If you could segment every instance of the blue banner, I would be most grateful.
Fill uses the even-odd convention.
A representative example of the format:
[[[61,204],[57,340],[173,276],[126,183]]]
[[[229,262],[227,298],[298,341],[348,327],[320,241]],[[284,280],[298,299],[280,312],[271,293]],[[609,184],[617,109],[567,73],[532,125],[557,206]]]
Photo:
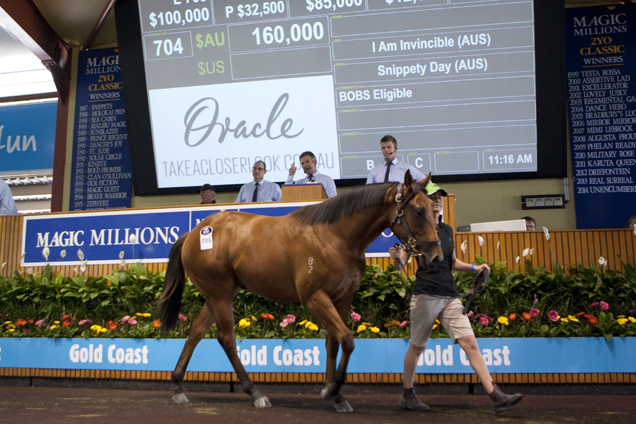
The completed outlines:
[[[605,228],[624,228],[628,219],[636,213],[636,87],[636,4],[627,4],[609,7],[566,8],[567,75],[570,131],[577,225],[578,229]]]
[[[51,172],[53,167],[56,125],[57,101],[52,102],[11,106],[0,106],[0,174],[20,173],[44,170]]]
[[[189,231],[210,214],[220,211],[240,211],[269,216],[282,216],[310,203],[275,203],[265,204],[240,204],[126,211],[110,211],[76,214],[65,214],[25,216],[24,221],[22,243],[22,266],[67,265],[79,264],[85,260],[92,264],[106,263],[137,262],[145,263],[166,262],[171,247],[179,236]],[[398,239],[387,229],[384,234],[377,238],[367,249],[367,256],[388,256],[388,249],[396,243]],[[45,248],[49,250],[48,258],[45,255]]]
[[[80,50],[78,68],[74,134],[73,161],[71,180],[71,197],[69,210],[94,210],[127,208],[131,207],[132,187],[132,176],[120,69],[118,49]]]
[[[0,338],[0,367],[11,368],[83,369],[151,371],[173,371],[184,345],[185,339],[94,339]],[[636,373],[636,338],[614,338],[611,343],[602,338],[484,338],[477,341],[490,373]],[[237,341],[239,357],[247,372],[325,373],[326,361],[325,341],[321,339],[297,339],[279,340],[246,339]],[[402,373],[404,356],[410,340],[394,339],[355,339],[356,346],[348,367],[349,373]],[[448,339],[432,339],[418,361],[417,373],[473,373],[464,351]],[[233,372],[231,364],[217,340],[204,339],[197,345],[187,371],[214,372]]]

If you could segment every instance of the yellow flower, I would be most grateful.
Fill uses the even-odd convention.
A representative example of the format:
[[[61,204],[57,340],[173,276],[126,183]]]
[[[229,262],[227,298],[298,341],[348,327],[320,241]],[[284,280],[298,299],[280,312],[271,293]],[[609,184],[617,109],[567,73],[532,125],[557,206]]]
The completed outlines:
[[[498,322],[501,324],[505,325],[509,325],[509,321],[507,317],[503,316],[499,316],[501,317],[498,317]]]
[[[12,324],[12,321],[5,321],[4,324]]]
[[[434,324],[432,328],[434,331],[438,326],[438,324]]]
[[[7,329],[7,332],[13,332],[16,330],[13,328],[9,329]]]
[[[636,323],[636,318],[630,316],[629,318],[628,316],[628,320],[633,323]]]
[[[306,325],[304,324],[308,322],[307,320],[303,320],[297,324],[301,326]]]
[[[50,328],[50,330],[52,330],[56,329],[60,327],[59,325],[52,325]]]
[[[560,318],[560,321],[565,323],[569,322],[568,318]]]
[[[318,331],[319,328],[318,327],[316,324],[310,322],[306,324],[306,328],[313,331]]]
[[[617,315],[617,318],[625,318],[625,315]]]
[[[363,322],[362,325],[369,326],[371,325],[371,323],[365,322]]]
[[[103,333],[107,332],[107,329],[102,327],[103,328],[100,328],[99,332]]]
[[[377,327],[371,327],[370,330],[374,333],[379,333],[380,331],[381,330]]]
[[[628,319],[624,318],[620,318],[617,320],[618,324],[623,325],[629,321]]]
[[[251,320],[250,322],[249,318],[244,318],[239,321],[239,328],[246,328],[250,326],[251,324]]]
[[[15,325],[9,322],[8,326],[7,324],[7,329],[15,330]]]
[[[149,317],[152,315],[149,313],[137,313],[136,315],[140,317]]]
[[[570,321],[575,322],[579,322],[579,320],[575,317],[571,315],[569,315],[568,318]]]
[[[367,329],[366,325],[362,324],[358,326],[357,331],[359,333],[366,330]]]
[[[253,316],[251,317],[253,321],[257,321],[257,318]]]
[[[56,324],[60,324],[60,321],[57,321],[57,320],[52,323]]]

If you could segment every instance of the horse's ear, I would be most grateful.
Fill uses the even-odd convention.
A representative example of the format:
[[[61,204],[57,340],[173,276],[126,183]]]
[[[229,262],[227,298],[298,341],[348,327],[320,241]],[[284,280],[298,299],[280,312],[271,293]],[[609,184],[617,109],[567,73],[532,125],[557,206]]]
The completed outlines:
[[[427,176],[422,180],[418,183],[423,187],[427,187],[425,186],[430,182],[431,176],[431,172],[429,172]]]
[[[405,178],[404,183],[406,187],[412,188],[413,184],[414,181],[412,176],[410,170],[407,170],[405,174]]]

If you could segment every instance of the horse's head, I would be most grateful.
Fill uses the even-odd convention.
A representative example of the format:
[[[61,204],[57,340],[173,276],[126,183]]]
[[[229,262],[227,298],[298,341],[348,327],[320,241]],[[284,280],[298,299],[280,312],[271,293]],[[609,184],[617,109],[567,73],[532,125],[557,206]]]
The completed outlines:
[[[443,255],[437,231],[437,224],[434,220],[431,201],[426,194],[425,187],[430,179],[430,173],[426,178],[419,182],[412,178],[410,171],[406,171],[404,183],[397,186],[395,197],[396,209],[391,225],[391,229],[401,242],[407,253],[413,256],[423,256],[428,266],[437,264],[443,259]]]

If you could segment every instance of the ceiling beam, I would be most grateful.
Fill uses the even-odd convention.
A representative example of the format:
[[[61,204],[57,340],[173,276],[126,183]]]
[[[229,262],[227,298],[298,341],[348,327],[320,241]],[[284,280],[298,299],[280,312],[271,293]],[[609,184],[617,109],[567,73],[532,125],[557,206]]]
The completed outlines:
[[[70,74],[71,49],[68,45],[52,28],[44,18],[32,0],[0,0],[0,24],[34,54],[51,73],[60,98],[63,104],[67,104],[70,88]]]
[[[95,37],[101,28],[102,25],[108,15],[114,6],[117,0],[110,0],[108,4],[103,11],[98,21],[93,29],[87,38],[81,50],[89,49]]]

